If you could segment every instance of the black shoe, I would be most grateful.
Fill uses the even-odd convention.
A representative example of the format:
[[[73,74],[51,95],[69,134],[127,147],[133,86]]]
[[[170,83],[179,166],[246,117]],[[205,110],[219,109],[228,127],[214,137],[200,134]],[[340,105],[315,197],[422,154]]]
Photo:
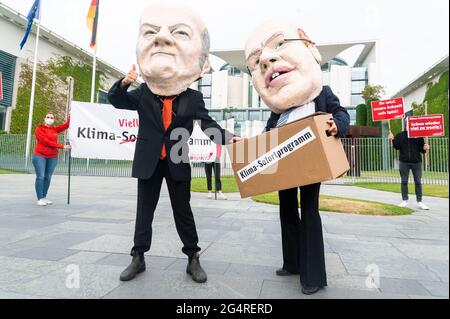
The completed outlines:
[[[288,271],[283,268],[279,268],[281,269],[276,270],[276,275],[279,276],[289,276],[296,275],[299,273],[292,273]]]
[[[142,253],[134,252],[131,264],[121,273],[120,278],[121,281],[129,281],[135,278],[136,275],[145,271],[146,270],[145,259],[143,254]]]
[[[324,287],[320,286],[308,286],[304,285],[303,287],[302,285],[302,293],[306,295],[311,295],[316,293],[322,289]]]
[[[197,252],[195,255],[189,258],[189,261],[186,270],[187,274],[191,275],[193,280],[198,283],[203,283],[207,281],[207,277],[206,273],[201,266],[199,260],[199,255]]]

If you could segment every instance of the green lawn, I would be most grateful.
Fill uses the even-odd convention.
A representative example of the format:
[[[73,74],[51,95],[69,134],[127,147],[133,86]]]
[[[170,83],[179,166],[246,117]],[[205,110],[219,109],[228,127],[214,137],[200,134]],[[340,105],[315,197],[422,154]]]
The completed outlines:
[[[389,183],[356,183],[355,186],[370,189],[393,192],[397,193],[401,193],[401,185],[396,183],[397,184]],[[423,195],[444,198],[449,198],[449,187],[446,185],[423,185]],[[411,195],[415,195],[415,189],[414,184],[409,184],[408,190]]]
[[[393,205],[369,201],[356,200],[352,199],[321,195],[320,198],[320,210],[323,211],[364,215],[390,216],[407,215],[411,214],[414,210],[407,208],[403,208]],[[269,204],[279,205],[278,193],[270,193],[256,196],[255,195],[252,199],[258,202]]]
[[[222,191],[225,193],[234,193],[239,192],[239,190],[235,180],[234,177],[223,177],[221,178],[222,186]],[[206,193],[207,191],[207,185],[206,178],[193,178],[191,182],[191,191],[194,192]],[[213,178],[213,191],[214,189],[214,176]]]
[[[361,178],[382,177],[400,177],[399,172],[398,170],[378,170],[376,171],[361,171]],[[448,179],[448,173],[444,172],[435,172],[423,170],[422,174],[423,178],[433,179],[444,180]]]
[[[0,169],[0,174],[19,174],[19,173],[12,171],[11,171]]]
[[[381,215],[390,216],[411,214],[413,210],[406,208],[400,208],[396,206],[381,203],[357,200],[327,196],[321,196],[320,203],[320,211],[327,211],[357,214],[372,215]],[[223,192],[229,193],[234,192],[239,192],[237,185],[235,181],[234,177],[222,177],[222,184]],[[252,199],[257,202],[278,205],[278,194],[276,193],[272,193],[255,196]],[[191,184],[191,190],[194,192],[207,192],[206,179],[204,178],[193,178]]]

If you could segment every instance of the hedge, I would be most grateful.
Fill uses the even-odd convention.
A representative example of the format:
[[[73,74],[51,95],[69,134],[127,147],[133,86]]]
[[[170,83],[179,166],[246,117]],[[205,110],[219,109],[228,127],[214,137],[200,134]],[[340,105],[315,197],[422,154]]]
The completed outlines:
[[[356,107],[356,125],[359,126],[366,126],[367,124],[367,107],[365,104],[361,104]]]

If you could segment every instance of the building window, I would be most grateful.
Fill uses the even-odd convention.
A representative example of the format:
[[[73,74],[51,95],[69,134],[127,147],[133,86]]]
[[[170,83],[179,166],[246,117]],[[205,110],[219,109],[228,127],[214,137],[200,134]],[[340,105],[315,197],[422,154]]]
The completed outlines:
[[[356,106],[360,104],[364,104],[365,102],[365,101],[362,96],[362,94],[352,94],[351,98],[351,102],[352,106]]]
[[[104,104],[111,104],[108,99],[108,93],[102,90],[99,90],[98,93],[97,99],[97,103]]]
[[[368,83],[364,80],[358,80],[356,81],[352,81],[352,85],[351,92],[353,94],[361,94],[367,84]]]
[[[199,85],[207,86],[211,86],[212,84],[212,76],[209,72],[207,75],[206,73],[200,81],[199,80]]]
[[[368,71],[366,67],[356,67],[352,68],[352,73],[351,94],[352,94],[351,99],[351,105],[354,106],[365,103],[365,102],[362,96],[362,93],[365,87],[368,83]]]
[[[203,95],[204,100],[206,108],[210,109],[211,107],[211,100],[212,80],[212,74],[208,73],[209,74],[205,74],[203,78],[198,82],[198,91],[200,91]]]
[[[334,58],[328,62],[322,65],[321,66],[321,70],[324,72],[328,72],[331,70],[331,66],[334,65],[342,66],[346,66],[348,65],[346,61],[341,58],[337,57]]]
[[[202,86],[200,87],[199,85],[199,88],[205,99],[206,98],[211,98],[211,86]]]
[[[16,57],[5,52],[0,50],[0,73],[2,73],[3,97],[0,101],[0,106],[8,107],[12,106],[12,102],[14,85],[15,69],[16,61]]]
[[[5,130],[6,114],[6,107],[0,106],[0,130]]]
[[[347,112],[349,113],[350,119],[350,125],[355,125],[356,121],[356,109],[354,108],[347,108]]]
[[[365,67],[356,67],[352,68],[352,80],[362,80],[366,81],[368,79],[367,68]]]
[[[253,86],[251,80],[249,81],[248,90],[248,107],[250,108],[255,107],[257,106],[253,106]]]
[[[242,72],[237,68],[229,64],[226,64],[220,68],[220,72],[221,71],[227,70],[229,76],[241,76],[242,74]]]

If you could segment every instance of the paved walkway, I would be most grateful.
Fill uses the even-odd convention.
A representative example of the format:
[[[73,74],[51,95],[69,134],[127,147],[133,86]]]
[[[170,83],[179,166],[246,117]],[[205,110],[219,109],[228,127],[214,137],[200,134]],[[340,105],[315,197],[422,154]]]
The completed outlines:
[[[50,193],[55,205],[47,207],[36,207],[33,192],[34,177],[30,175],[0,175],[0,298],[292,298],[449,298],[449,205],[446,199],[426,198],[425,202],[433,209],[428,212],[417,212],[411,216],[393,217],[376,217],[329,213],[322,213],[329,287],[312,297],[307,297],[300,293],[298,276],[286,278],[276,277],[274,272],[281,264],[280,230],[277,207],[240,199],[239,194],[231,194],[228,201],[215,201],[206,199],[204,194],[192,194],[192,205],[203,250],[201,261],[209,276],[208,283],[201,285],[195,284],[185,273],[186,259],[181,252],[181,244],[175,229],[167,192],[163,189],[154,224],[153,248],[147,256],[147,271],[130,283],[121,283],[118,278],[120,273],[130,260],[129,253],[134,228],[136,183],[134,179],[121,178],[73,177],[72,202],[69,208],[65,203],[67,177],[55,176]],[[322,194],[365,199],[397,204],[400,195],[346,186],[328,186],[323,186]],[[379,288],[367,287],[368,275],[380,275]],[[78,270],[81,285],[76,288]]]

